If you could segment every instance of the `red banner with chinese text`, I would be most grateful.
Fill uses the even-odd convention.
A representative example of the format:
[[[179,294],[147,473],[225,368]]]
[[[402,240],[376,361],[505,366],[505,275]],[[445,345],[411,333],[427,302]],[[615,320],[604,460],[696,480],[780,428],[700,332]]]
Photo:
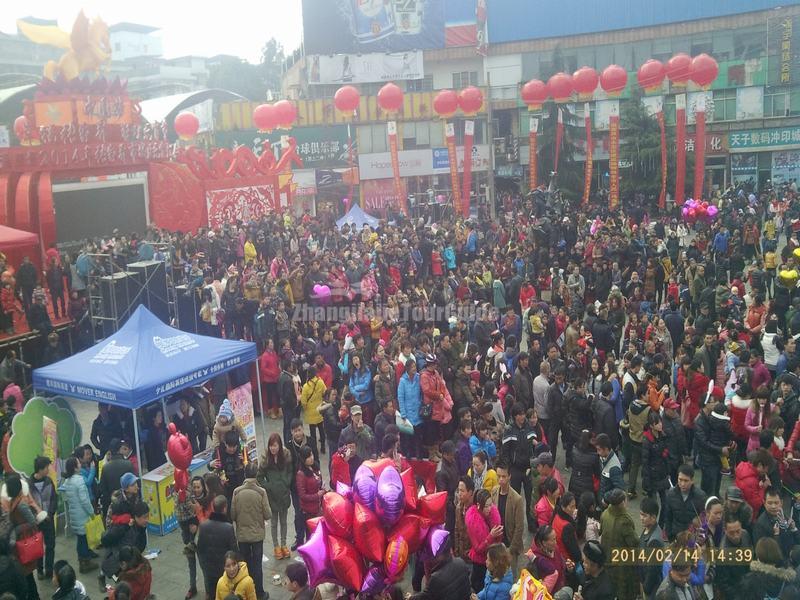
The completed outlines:
[[[529,187],[532,192],[538,185],[538,162],[537,145],[538,119],[531,116],[529,123]]]
[[[400,173],[400,168],[398,147],[397,138],[397,126],[395,121],[389,121],[387,127],[389,142],[394,185],[396,197],[400,199],[400,206],[407,217],[408,215],[408,204],[403,195]]]
[[[585,121],[586,139],[586,157],[584,177],[584,189],[582,203],[584,205],[588,204],[591,188],[591,184],[593,168],[593,144],[591,128],[591,116],[589,103],[585,103],[584,108]]]
[[[705,119],[706,115],[705,110],[705,98],[701,95],[697,101],[695,114],[696,122],[695,145],[695,168],[693,197],[699,202],[703,195],[703,190],[705,170]]]
[[[619,115],[612,115],[609,119],[609,173],[610,177],[609,190],[609,209],[614,212],[619,204]]]
[[[555,142],[554,170],[557,174],[560,153],[560,149],[562,144],[564,127],[563,124],[563,118],[561,109],[559,107],[558,111],[557,124]]]
[[[461,195],[458,174],[458,160],[456,151],[455,130],[453,123],[446,123],[445,127],[446,143],[448,151],[453,201],[454,205],[454,213],[458,215],[462,214]]]
[[[663,111],[660,110],[655,114],[659,125],[660,133],[661,157],[661,185],[658,202],[659,208],[663,210],[666,205],[666,193],[667,171],[667,155],[666,136],[665,123]]]
[[[676,97],[676,163],[675,186],[675,204],[679,206],[683,205],[685,198],[685,179],[686,157],[686,94],[677,94]]]
[[[462,209],[462,213],[465,218],[469,217],[471,199],[472,179],[472,156],[474,136],[474,121],[470,120],[465,120],[464,147],[464,155],[463,178],[462,190],[463,196]]]

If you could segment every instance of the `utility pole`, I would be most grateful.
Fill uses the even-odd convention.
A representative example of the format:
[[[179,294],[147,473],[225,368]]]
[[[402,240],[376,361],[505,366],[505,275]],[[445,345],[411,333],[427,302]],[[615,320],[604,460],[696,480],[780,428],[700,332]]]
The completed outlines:
[[[488,140],[490,148],[489,152],[490,164],[488,183],[488,196],[487,201],[489,202],[490,216],[493,221],[496,219],[495,182],[495,163],[494,142],[493,119],[493,104],[491,88],[491,80],[490,73],[487,68],[486,74],[487,92],[487,130]]]

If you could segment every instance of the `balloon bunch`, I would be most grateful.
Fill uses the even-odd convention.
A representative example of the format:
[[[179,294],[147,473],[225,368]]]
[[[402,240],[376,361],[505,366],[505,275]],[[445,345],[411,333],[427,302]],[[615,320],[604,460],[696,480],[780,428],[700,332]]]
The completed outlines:
[[[796,286],[800,277],[800,274],[797,269],[785,269],[778,272],[778,279],[781,285],[788,289],[793,290]]]
[[[718,208],[712,204],[705,201],[701,202],[693,199],[688,199],[682,207],[682,215],[684,220],[688,223],[694,223],[698,221],[709,223],[713,221],[718,215]]]
[[[446,492],[438,492],[418,497],[414,474],[410,468],[400,473],[390,458],[376,461],[365,461],[357,470],[351,487],[338,482],[336,492],[327,492],[322,499],[322,516],[307,520],[310,537],[298,550],[306,565],[309,575],[309,585],[315,586],[323,582],[334,582],[350,591],[374,595],[380,594],[385,587],[401,579],[411,554],[418,552],[424,561],[438,554],[450,534],[443,527],[446,509]]]

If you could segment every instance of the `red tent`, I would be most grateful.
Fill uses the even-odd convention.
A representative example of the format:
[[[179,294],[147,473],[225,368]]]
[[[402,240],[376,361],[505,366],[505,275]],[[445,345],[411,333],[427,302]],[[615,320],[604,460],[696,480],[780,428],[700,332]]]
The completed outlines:
[[[0,226],[0,251],[4,251],[22,248],[37,246],[39,242],[38,234],[24,231],[1,225]]]

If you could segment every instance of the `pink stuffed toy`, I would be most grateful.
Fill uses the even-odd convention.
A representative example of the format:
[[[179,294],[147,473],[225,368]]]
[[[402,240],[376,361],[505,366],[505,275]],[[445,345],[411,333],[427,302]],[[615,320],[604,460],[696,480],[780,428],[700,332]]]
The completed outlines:
[[[170,435],[167,445],[167,454],[174,467],[174,479],[175,489],[178,493],[178,500],[183,503],[186,499],[186,491],[188,484],[188,469],[191,463],[193,456],[193,451],[190,443],[187,437],[178,431],[174,423],[170,423],[168,427]]]

